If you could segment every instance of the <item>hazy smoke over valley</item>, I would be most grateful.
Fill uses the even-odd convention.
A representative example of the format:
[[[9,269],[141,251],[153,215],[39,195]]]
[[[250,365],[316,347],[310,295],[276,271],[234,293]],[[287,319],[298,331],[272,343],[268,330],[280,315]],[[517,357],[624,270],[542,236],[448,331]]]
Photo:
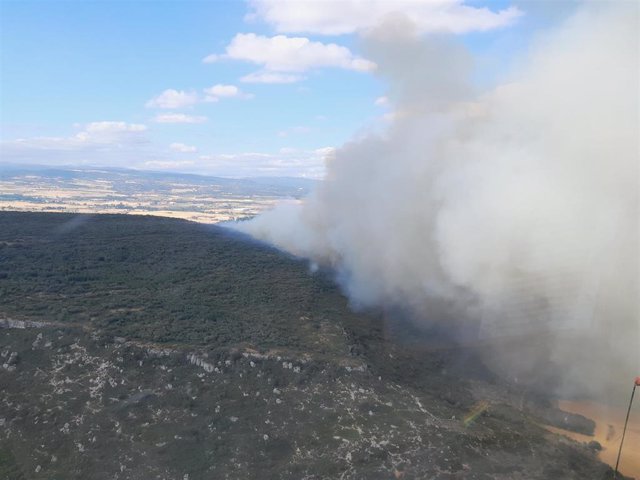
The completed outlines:
[[[353,141],[338,149],[328,161],[326,181],[304,203],[284,205],[236,228],[314,262],[335,268],[354,306],[408,306],[420,322],[445,321],[473,325],[480,339],[551,330],[553,337],[518,355],[523,372],[541,357],[550,358],[560,366],[566,389],[577,384],[594,392],[620,381],[626,388],[640,369],[639,284],[639,107],[638,8],[635,2],[591,5],[535,41],[512,74],[495,88],[478,94],[471,85],[473,56],[451,37],[421,37],[402,16],[390,18],[363,38],[365,56],[378,65],[377,73],[387,81],[394,113],[388,130]]]

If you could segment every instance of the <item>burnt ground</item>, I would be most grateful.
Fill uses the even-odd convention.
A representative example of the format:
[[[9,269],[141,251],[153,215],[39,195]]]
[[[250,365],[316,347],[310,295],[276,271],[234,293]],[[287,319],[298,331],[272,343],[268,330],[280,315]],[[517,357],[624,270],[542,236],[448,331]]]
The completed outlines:
[[[87,217],[59,214],[1,213],[0,218],[0,430],[0,478],[19,479],[497,479],[610,479],[613,471],[597,459],[593,449],[544,430],[545,422],[588,432],[589,420],[554,410],[551,400],[525,391],[488,374],[473,356],[454,348],[432,350],[399,341],[381,313],[353,311],[329,276],[309,273],[306,263],[217,228],[168,219],[111,215]]]

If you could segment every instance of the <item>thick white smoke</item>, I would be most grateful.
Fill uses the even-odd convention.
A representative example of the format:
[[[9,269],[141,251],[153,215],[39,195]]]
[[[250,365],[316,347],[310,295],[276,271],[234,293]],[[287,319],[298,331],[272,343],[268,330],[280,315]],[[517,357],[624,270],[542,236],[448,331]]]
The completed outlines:
[[[550,355],[573,383],[602,387],[605,379],[627,383],[640,372],[639,235],[639,31],[637,3],[592,4],[534,43],[514,75],[494,90],[477,95],[470,86],[472,56],[449,38],[419,37],[401,17],[389,19],[365,38],[366,55],[378,64],[378,71],[389,83],[389,96],[395,104],[394,121],[386,133],[354,141],[340,148],[328,162],[327,179],[314,194],[298,205],[285,205],[236,227],[290,252],[336,268],[352,301],[365,306],[410,305],[416,317],[430,320],[431,305],[450,305],[446,318],[463,317],[474,322],[481,337],[511,336],[529,332],[552,332],[554,341],[535,351]],[[520,358],[531,365],[535,359],[525,356]]]

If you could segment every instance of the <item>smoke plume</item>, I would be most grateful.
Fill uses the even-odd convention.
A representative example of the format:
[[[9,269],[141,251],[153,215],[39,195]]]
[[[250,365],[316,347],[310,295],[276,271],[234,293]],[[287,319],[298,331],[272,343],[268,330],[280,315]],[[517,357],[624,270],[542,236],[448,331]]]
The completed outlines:
[[[395,107],[391,126],[382,134],[371,134],[342,146],[327,162],[327,177],[319,189],[301,203],[284,205],[235,227],[318,264],[334,267],[353,304],[366,307],[397,305],[409,308],[418,322],[448,322],[470,328],[478,338],[508,338],[529,333],[548,333],[545,339],[510,357],[498,347],[486,361],[504,364],[507,357],[514,376],[535,367],[541,356],[559,366],[564,388],[580,387],[592,393],[621,381],[625,388],[640,368],[639,285],[639,105],[638,8],[635,2],[591,5],[534,41],[514,72],[497,87],[479,94],[470,81],[474,58],[452,37],[421,37],[402,16],[390,18],[363,39],[365,51],[389,86],[389,97]]]

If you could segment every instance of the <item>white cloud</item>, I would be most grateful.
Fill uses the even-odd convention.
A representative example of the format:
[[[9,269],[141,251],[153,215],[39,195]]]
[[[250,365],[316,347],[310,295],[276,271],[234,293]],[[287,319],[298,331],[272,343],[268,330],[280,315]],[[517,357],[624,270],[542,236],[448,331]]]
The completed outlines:
[[[241,91],[238,87],[234,85],[217,84],[211,87],[207,88],[203,90],[205,94],[205,101],[210,102],[217,102],[221,98],[235,98],[248,99],[253,98],[253,95]]]
[[[325,163],[335,149],[328,147],[311,150],[302,150],[284,147],[275,153],[250,152],[229,154],[197,155],[196,147],[177,142],[165,146],[152,144],[145,136],[146,129],[144,125],[119,122],[94,122],[81,127],[81,131],[68,137],[40,137],[0,142],[0,162],[22,164],[63,165],[83,165],[154,169],[234,177],[263,176],[300,176],[310,178],[322,178],[325,170]]]
[[[246,176],[300,176],[310,178],[323,178],[325,169],[325,163],[334,151],[334,147],[326,147],[313,150],[299,150],[291,148],[282,148],[277,154],[252,152],[234,154],[200,155],[198,164],[200,172],[216,175],[241,177]]]
[[[180,91],[173,89],[167,89],[157,96],[153,98],[146,103],[146,107],[151,108],[174,109],[181,108],[194,105],[198,100],[198,95],[194,92]]]
[[[146,132],[147,128],[144,124],[130,124],[125,122],[115,121],[102,121],[87,123],[81,131],[69,137],[38,137],[30,139],[21,139],[14,141],[26,145],[38,146],[56,145],[66,148],[81,148],[84,146],[92,144],[107,144],[118,145],[147,142],[142,132]]]
[[[101,121],[89,123],[83,126],[75,126],[80,130],[76,133],[65,137],[43,137],[21,138],[8,141],[0,142],[0,155],[4,161],[20,163],[63,164],[75,163],[80,164],[93,163],[114,164],[122,164],[126,165],[129,155],[143,156],[149,142],[146,136],[147,127],[142,124],[129,123],[118,121]]]
[[[333,156],[336,152],[336,148],[334,147],[322,147],[314,150],[314,153],[319,156],[326,160],[328,156],[329,157]]]
[[[196,152],[197,148],[195,146],[191,146],[181,143],[176,143],[178,142],[170,144],[170,149],[181,153],[189,153]]]
[[[367,30],[377,25],[390,16],[401,14],[405,16],[423,32],[442,32],[463,33],[473,31],[484,31],[512,24],[523,13],[516,7],[493,11],[488,8],[464,5],[463,0],[367,0],[316,1],[251,0],[252,13],[248,17],[261,19],[274,27],[280,33],[299,33],[304,32],[329,35],[341,35]]]
[[[213,86],[205,89],[205,93],[218,97],[234,97],[240,95],[240,91],[237,86],[231,85],[217,84]]]
[[[203,58],[202,61],[204,63],[213,63],[219,60],[220,60],[221,56],[217,54],[210,54]]]
[[[192,124],[203,123],[207,121],[207,117],[203,116],[199,116],[189,115],[181,113],[169,113],[167,114],[160,114],[156,115],[153,119],[154,122],[158,123],[177,124],[181,123],[186,124]]]
[[[257,71],[241,77],[240,81],[247,83],[255,83],[278,84],[285,84],[294,83],[305,79],[305,77],[301,75],[263,71]]]
[[[139,132],[147,130],[146,126],[142,124],[129,124],[125,122],[117,121],[101,121],[99,122],[92,122],[86,125],[85,128],[86,132],[95,133],[108,133],[131,132]]]
[[[389,101],[388,97],[384,96],[382,96],[375,99],[374,103],[377,107],[378,106],[384,107],[389,105]]]
[[[131,124],[119,121],[101,121],[86,124],[81,131],[74,135],[69,137],[39,137],[32,139],[24,140],[25,144],[38,145],[56,145],[60,147],[73,149],[95,144],[119,146],[127,144],[142,143],[147,141],[141,133],[147,130],[146,126],[142,124]]]
[[[247,34],[237,34],[226,48],[226,53],[221,55],[210,55],[202,61],[209,63],[223,59],[229,59],[245,61],[261,66],[262,70],[243,77],[242,81],[258,83],[291,83],[302,79],[301,73],[317,68],[332,67],[358,71],[372,71],[375,67],[374,63],[360,57],[355,56],[348,48],[333,43],[329,44],[313,41],[303,37],[289,37],[282,35],[268,37],[249,33]]]
[[[185,160],[181,161],[163,160],[152,160],[144,162],[143,166],[151,169],[174,170],[176,171],[180,170],[187,170],[195,164],[195,161]]]

